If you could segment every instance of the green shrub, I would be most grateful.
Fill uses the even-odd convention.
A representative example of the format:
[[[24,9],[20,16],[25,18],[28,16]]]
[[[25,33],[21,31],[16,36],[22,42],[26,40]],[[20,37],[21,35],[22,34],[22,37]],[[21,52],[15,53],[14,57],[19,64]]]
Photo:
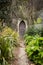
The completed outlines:
[[[26,43],[24,44],[28,45],[28,44],[33,38],[33,36],[28,36],[27,33],[24,37]]]
[[[42,38],[43,36],[43,27],[39,28],[37,26],[37,29],[34,25],[30,27],[29,27],[26,33],[27,34],[30,36],[33,36],[37,34],[41,36]],[[40,26],[41,26],[41,25],[40,24]]]
[[[39,29],[34,27],[35,26],[30,26],[32,27],[29,27],[26,33],[27,34],[30,36],[30,35],[33,36],[37,34],[40,34],[40,30]]]
[[[38,24],[42,23],[42,18],[37,18],[37,21],[34,20],[34,24]]]
[[[40,35],[37,35],[33,36],[34,37],[30,40],[29,38],[28,40],[28,45],[26,46],[26,50],[27,54],[31,61],[32,60],[35,64],[39,65],[43,65],[43,37],[38,36]],[[27,40],[26,43],[27,45]],[[28,37],[30,37],[29,35]],[[27,39],[26,37],[25,39]]]
[[[17,45],[17,37],[18,37],[16,32],[14,31],[10,28],[6,27],[6,29],[5,27],[0,35],[0,64],[3,65],[9,65],[8,62],[8,60],[12,58],[13,56],[13,52],[12,51],[15,45]]]
[[[18,39],[18,34],[15,30],[14,32],[10,27],[5,27],[2,32],[2,36],[5,37],[13,38],[14,42],[15,42],[14,45],[17,45]]]
[[[1,62],[2,64],[3,65],[3,62],[5,65],[4,61],[5,60],[6,63],[6,60],[9,60],[7,59],[12,58],[12,51],[13,47],[11,43],[12,43],[13,40],[13,38],[11,42],[11,38],[10,40],[8,37],[5,37],[1,36],[0,39],[0,53],[1,51],[0,58],[0,62],[1,60],[0,64]],[[4,60],[2,59],[4,58]]]

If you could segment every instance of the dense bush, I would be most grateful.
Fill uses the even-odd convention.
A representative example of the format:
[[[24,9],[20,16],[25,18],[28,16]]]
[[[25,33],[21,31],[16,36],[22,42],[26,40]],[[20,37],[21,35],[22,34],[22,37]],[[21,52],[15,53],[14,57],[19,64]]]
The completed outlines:
[[[37,65],[43,65],[43,37],[38,36],[40,35],[30,36],[26,35],[25,38],[26,46],[26,50],[27,54],[30,59],[31,60]]]
[[[6,60],[7,60],[12,57],[12,49],[13,49],[12,43],[13,39],[12,40],[9,37],[4,37],[2,36],[0,37],[0,60],[1,62],[0,62],[1,64],[4,65],[4,64],[6,65],[5,63],[6,63]],[[3,59],[5,59],[3,60]],[[5,60],[5,62],[4,61]],[[4,64],[3,64],[4,63]]]
[[[27,33],[24,37],[26,44],[24,45],[28,45],[28,44],[33,38],[33,36],[28,36],[28,35]]]
[[[33,25],[29,27],[27,31],[25,36],[24,37],[26,46],[26,50],[27,54],[31,61],[32,61],[37,65],[43,65],[43,28],[42,25],[40,29],[40,25],[38,29],[37,24],[35,28],[35,25]]]
[[[17,43],[18,39],[18,33],[17,32],[12,30],[11,28],[7,27],[5,27],[2,32],[2,36],[7,37],[11,37],[15,40],[13,41]]]
[[[12,51],[17,42],[17,33],[10,28],[6,27],[6,29],[5,27],[0,35],[0,65],[10,65],[8,63],[8,59],[10,59],[14,56],[13,55]]]
[[[43,37],[43,27],[40,25],[38,28],[37,24],[35,28],[35,25],[31,26],[30,26],[27,31],[26,34],[31,35],[29,36],[33,36],[37,34]],[[41,26],[41,28],[39,27]]]
[[[41,30],[37,28],[34,27],[34,26],[30,26],[32,27],[29,27],[26,33],[29,35],[35,36],[33,35],[39,34],[40,35],[41,34]]]

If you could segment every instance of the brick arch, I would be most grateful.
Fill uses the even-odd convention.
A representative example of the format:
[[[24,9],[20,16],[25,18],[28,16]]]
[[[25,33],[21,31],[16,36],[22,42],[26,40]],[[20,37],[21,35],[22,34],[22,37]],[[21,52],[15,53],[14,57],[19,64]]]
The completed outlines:
[[[26,30],[24,31],[26,31],[28,27],[27,22],[26,20],[19,19],[17,25],[17,29],[19,34],[19,25],[23,20],[26,26]]]

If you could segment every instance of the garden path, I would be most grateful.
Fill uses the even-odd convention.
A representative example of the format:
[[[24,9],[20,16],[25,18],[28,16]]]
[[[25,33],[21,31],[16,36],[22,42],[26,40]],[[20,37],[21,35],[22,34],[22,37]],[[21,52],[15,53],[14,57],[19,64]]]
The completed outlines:
[[[19,41],[20,46],[16,48],[14,53],[15,57],[15,60],[14,58],[12,62],[11,60],[11,65],[35,65],[33,63],[28,60],[27,55],[25,51],[24,39],[23,41],[22,39],[20,40]]]

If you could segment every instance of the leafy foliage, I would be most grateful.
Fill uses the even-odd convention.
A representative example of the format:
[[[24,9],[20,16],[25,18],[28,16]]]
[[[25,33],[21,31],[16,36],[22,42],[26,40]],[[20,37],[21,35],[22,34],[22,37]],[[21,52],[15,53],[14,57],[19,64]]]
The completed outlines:
[[[43,27],[39,28],[38,28],[33,25],[27,30],[25,37],[24,35],[24,37],[26,46],[26,50],[27,54],[31,61],[32,61],[37,65],[43,65]],[[39,19],[38,18],[38,20],[39,20]],[[37,25],[36,24],[36,26],[37,26]]]
[[[35,28],[35,25],[31,25],[33,26],[29,27],[26,33],[27,34],[30,36],[33,36],[37,34],[41,36],[42,38],[43,36],[43,26],[40,25],[38,28],[37,24]],[[40,26],[41,26],[41,27],[40,28]]]
[[[34,24],[39,24],[43,21],[42,20],[41,18],[37,18],[37,21],[34,21]]]
[[[27,46],[28,44],[33,38],[33,36],[28,36],[27,33],[24,37],[26,44]],[[26,39],[25,40],[25,38],[26,38]]]
[[[5,27],[2,32],[2,35],[5,37],[13,37],[16,43],[17,43],[18,38],[18,34],[15,30],[14,32],[10,27]]]
[[[25,38],[27,46],[26,44],[26,50],[27,54],[31,61],[32,60],[35,64],[39,65],[43,65],[43,37],[38,36],[40,35],[37,35],[33,36],[26,36]]]
[[[30,26],[32,27],[29,27],[26,33],[26,34],[34,36],[34,35],[39,34],[40,34],[41,30],[37,28],[34,27],[34,26]]]
[[[6,27],[7,28],[4,28],[0,36],[0,64],[3,65],[9,65],[7,61],[9,60],[7,59],[11,59],[13,56],[13,52],[12,51],[15,45],[18,45],[16,44],[17,42],[17,33],[10,28]]]

